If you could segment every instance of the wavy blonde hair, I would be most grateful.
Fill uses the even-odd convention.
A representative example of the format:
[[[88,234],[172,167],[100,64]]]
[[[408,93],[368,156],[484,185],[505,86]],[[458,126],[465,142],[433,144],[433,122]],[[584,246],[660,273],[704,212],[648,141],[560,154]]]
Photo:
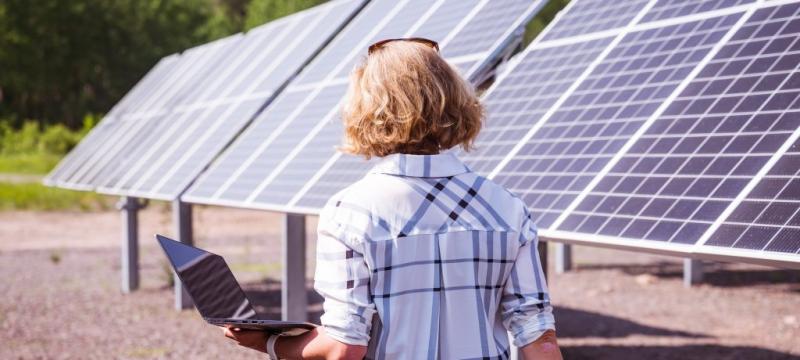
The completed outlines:
[[[394,41],[379,48],[363,59],[351,74],[350,84],[342,111],[345,128],[345,144],[341,149],[349,153],[363,156],[368,159],[374,156],[380,157],[395,153],[422,154],[435,154],[459,145],[469,151],[481,127],[484,111],[472,87],[431,47],[418,43],[406,41]]]

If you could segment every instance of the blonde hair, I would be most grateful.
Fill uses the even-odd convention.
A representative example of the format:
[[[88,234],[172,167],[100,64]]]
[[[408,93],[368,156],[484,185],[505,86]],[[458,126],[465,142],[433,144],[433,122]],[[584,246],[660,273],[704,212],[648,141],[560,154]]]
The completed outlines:
[[[342,111],[345,128],[345,145],[343,151],[369,158],[376,156],[380,157],[395,153],[434,154],[459,145],[469,151],[481,127],[484,110],[472,88],[433,48],[422,44],[406,41],[395,41],[386,44],[372,52],[352,72],[348,91]]]

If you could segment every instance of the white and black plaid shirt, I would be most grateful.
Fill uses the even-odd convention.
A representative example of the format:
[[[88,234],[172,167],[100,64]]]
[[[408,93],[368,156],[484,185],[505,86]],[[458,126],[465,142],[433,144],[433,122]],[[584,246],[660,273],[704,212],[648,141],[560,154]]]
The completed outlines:
[[[538,259],[536,229],[523,202],[500,186],[472,172],[450,152],[438,155],[416,155],[396,154],[385,157],[367,176],[332,197],[319,217],[315,288],[324,298],[324,314],[321,321],[328,335],[344,343],[370,346],[367,358],[388,359],[469,359],[507,358],[509,354],[508,329],[518,347],[531,342],[548,329],[555,329],[544,275]]]

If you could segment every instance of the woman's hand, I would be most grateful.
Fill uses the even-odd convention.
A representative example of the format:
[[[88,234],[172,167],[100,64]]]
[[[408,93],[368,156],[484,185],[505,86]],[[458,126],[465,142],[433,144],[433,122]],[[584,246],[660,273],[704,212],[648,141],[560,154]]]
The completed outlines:
[[[238,345],[266,353],[266,341],[269,334],[263,331],[255,330],[248,330],[232,327],[224,327],[223,332],[226,337],[236,341]]]

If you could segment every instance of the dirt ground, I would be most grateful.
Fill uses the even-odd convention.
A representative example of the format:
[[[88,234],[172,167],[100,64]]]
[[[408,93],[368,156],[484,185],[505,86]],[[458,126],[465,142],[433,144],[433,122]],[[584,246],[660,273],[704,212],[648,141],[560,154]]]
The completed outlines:
[[[153,204],[141,214],[141,290],[127,296],[119,293],[121,220],[116,212],[92,213],[60,213],[0,212],[0,359],[169,359],[265,358],[261,354],[238,348],[223,337],[217,328],[204,324],[195,311],[173,311],[169,267],[151,235],[156,232],[170,234],[172,227],[170,213],[164,204]],[[688,290],[682,286],[680,259],[585,247],[574,248],[577,270],[563,274],[552,274],[549,281],[556,312],[558,335],[566,359],[800,359],[800,272],[739,264],[710,263],[704,283]],[[279,316],[280,214],[217,208],[198,208],[195,213],[195,242],[225,257],[261,311]],[[320,298],[310,291],[312,318],[319,316]],[[314,252],[313,231],[309,232],[309,257]],[[312,218],[307,225],[311,231],[315,225]],[[314,265],[309,261],[309,277]]]

